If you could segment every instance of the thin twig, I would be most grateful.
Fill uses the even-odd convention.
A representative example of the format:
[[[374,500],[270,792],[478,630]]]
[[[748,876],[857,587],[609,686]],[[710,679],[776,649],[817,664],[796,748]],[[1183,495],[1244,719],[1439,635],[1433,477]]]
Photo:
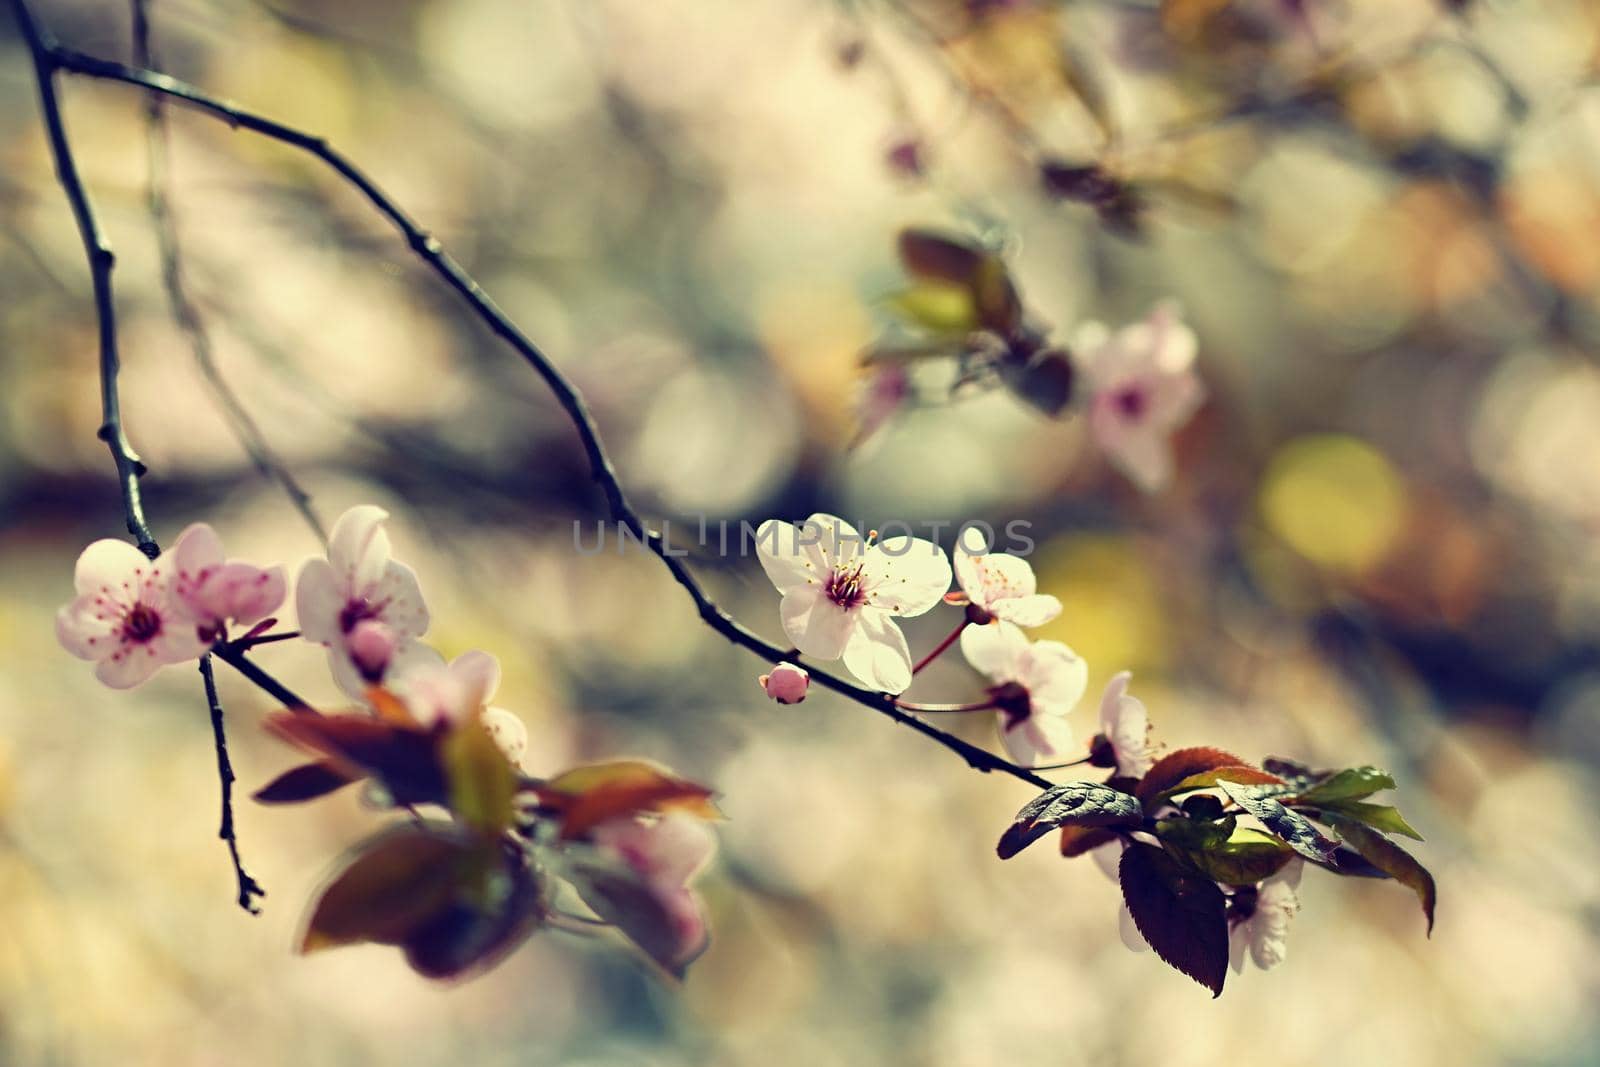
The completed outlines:
[[[289,710],[301,714],[318,714],[309,703],[300,697],[246,657],[246,647],[227,642],[220,642],[212,647],[212,653],[232,667],[243,676],[277,700]]]
[[[90,268],[98,323],[102,423],[96,434],[107,444],[118,472],[127,529],[149,559],[160,553],[144,516],[139,481],[147,469],[131,445],[122,425],[117,379],[120,368],[112,277],[115,257],[99,225],[82,182],[64,125],[55,85],[55,75],[61,64],[55,40],[36,22],[26,0],[13,0],[13,10],[32,59],[43,118],[58,179],[68,199]]]
[[[227,750],[222,707],[217,692],[209,655],[202,655],[199,662],[199,669],[203,682],[213,730],[219,779],[221,784],[221,816],[219,837],[226,842],[234,868],[238,890],[237,902],[241,908],[252,914],[260,914],[260,908],[254,904],[254,898],[266,896],[266,892],[245,869],[242,863],[235,833],[232,803],[232,787],[236,779]]]
[[[191,351],[202,376],[239,443],[259,474],[276,483],[325,548],[328,542],[326,530],[308,494],[287,468],[218,366],[210,331],[188,291],[184,275],[176,214],[168,191],[170,144],[165,115],[166,101],[159,92],[146,94],[147,172],[147,205],[157,240],[164,288],[174,320],[189,340]],[[148,11],[153,0],[132,0],[135,62],[142,67],[157,66]]]
[[[463,298],[482,321],[534,368],[568,416],[584,447],[594,480],[604,495],[612,518],[645,543],[691,597],[704,623],[727,639],[775,664],[791,658],[787,649],[765,640],[727,614],[711,600],[657,532],[649,529],[627,500],[583,397],[541,349],[522,331],[443,247],[377,186],[374,180],[324,139],[247,111],[168,75],[94,57],[52,43],[44,49],[45,59],[61,69],[153,90],[190,105],[237,128],[243,128],[307,152],[339,174],[400,232],[413,252]],[[1005,773],[1044,790],[1051,782],[898,708],[892,695],[869,690],[813,667],[810,674],[816,682],[915,731],[958,754],[975,770]],[[290,707],[305,705],[234,650],[219,646],[217,654]],[[13,0],[23,21],[31,21],[26,0]]]

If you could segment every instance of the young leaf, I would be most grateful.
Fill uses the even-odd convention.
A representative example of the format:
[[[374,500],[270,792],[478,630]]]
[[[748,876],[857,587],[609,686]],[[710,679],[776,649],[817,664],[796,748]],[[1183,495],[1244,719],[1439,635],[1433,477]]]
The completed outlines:
[[[968,288],[941,281],[924,281],[890,296],[885,301],[887,307],[902,318],[933,333],[961,337],[973,331],[978,326],[978,314],[973,295]]]
[[[1142,820],[1142,809],[1134,798],[1106,786],[1088,782],[1071,782],[1045,791],[1022,808],[1000,840],[997,849],[999,857],[1006,860],[1049,831],[1065,825],[1101,827],[1137,827]]]
[[[1310,788],[1300,793],[1296,803],[1321,805],[1331,802],[1346,800],[1358,800],[1378,791],[1395,788],[1395,782],[1387,773],[1370,766],[1339,771],[1318,781]]]
[[[1229,958],[1226,898],[1214,881],[1186,870],[1158,847],[1136,842],[1125,848],[1118,870],[1124,899],[1139,931],[1161,959],[1220,996],[1224,984]]]
[[[444,803],[447,798],[447,786],[437,753],[438,734],[412,726],[402,726],[361,715],[324,716],[279,712],[266,716],[267,728],[281,737],[327,757],[338,770],[357,778],[370,775],[380,779],[398,803]]]
[[[1181,817],[1163,819],[1157,822],[1155,834],[1164,843],[1169,843],[1184,849],[1207,849],[1216,847],[1227,841],[1234,831],[1235,821],[1234,816],[1226,816],[1220,820],[1212,821]]]
[[[1228,839],[1204,849],[1184,849],[1180,857],[1214,880],[1229,885],[1253,885],[1276,873],[1293,857],[1294,852],[1277,838],[1249,828],[1237,828]],[[1164,842],[1170,853],[1178,846]]]
[[[941,281],[970,289],[981,263],[992,254],[969,242],[931,229],[908,228],[899,233],[898,249],[903,268],[910,275],[919,279]]]
[[[455,980],[490,968],[525,941],[538,927],[545,913],[542,881],[517,855],[500,852],[497,863],[480,863],[470,878],[461,884],[446,906],[413,929],[402,944],[406,960],[417,973],[434,980]]]
[[[407,825],[364,842],[322,891],[308,919],[299,949],[303,953],[359,942],[399,944],[422,922],[448,905],[456,882],[473,857],[474,846],[445,826],[427,823],[421,827]]]
[[[1402,835],[1420,841],[1424,840],[1421,834],[1409,825],[1398,810],[1392,806],[1368,803],[1356,800],[1347,800],[1331,803],[1321,803],[1311,816],[1318,819],[1324,812],[1346,816],[1386,833]]]
[[[1261,820],[1268,830],[1280,838],[1300,855],[1319,863],[1330,863],[1336,843],[1324,835],[1304,816],[1288,808],[1272,797],[1259,795],[1253,788],[1222,781],[1219,785],[1227,795],[1247,812]]]
[[[450,809],[465,823],[485,835],[495,836],[510,827],[514,815],[513,805],[516,787],[515,772],[487,729],[477,720],[460,726],[446,734],[441,746],[441,753],[449,785]]]
[[[1372,864],[1411,889],[1417,894],[1427,921],[1429,936],[1433,928],[1436,899],[1436,886],[1431,874],[1408,853],[1380,834],[1354,819],[1331,813],[1328,821],[1349,846]]]
[[[561,838],[566,841],[580,838],[596,825],[612,818],[646,812],[681,810],[710,820],[721,816],[711,800],[712,789],[675,776],[656,765],[644,761],[623,760],[575,768],[553,778],[537,789],[541,803],[559,813],[562,821]]]
[[[334,762],[325,760],[299,766],[286,771],[253,794],[253,799],[263,804],[284,804],[301,802],[321,797],[344,787],[357,779],[339,768]]]
[[[1277,777],[1257,769],[1238,757],[1219,749],[1204,747],[1179,749],[1158,760],[1138,783],[1135,794],[1148,810],[1167,796],[1184,788],[1203,788],[1213,786],[1223,779],[1222,772],[1263,784],[1280,781]],[[1189,781],[1210,774],[1202,784],[1184,785]]]
[[[1117,840],[1117,834],[1112,831],[1097,827],[1078,826],[1069,824],[1062,827],[1060,842],[1060,850],[1062,855],[1069,858],[1083,855],[1093,849]]]
[[[1064,350],[1050,349],[1038,354],[1022,365],[1009,361],[1001,364],[1000,373],[1008,388],[1021,399],[1045,415],[1053,418],[1060,415],[1071,400],[1075,375],[1072,364]]]

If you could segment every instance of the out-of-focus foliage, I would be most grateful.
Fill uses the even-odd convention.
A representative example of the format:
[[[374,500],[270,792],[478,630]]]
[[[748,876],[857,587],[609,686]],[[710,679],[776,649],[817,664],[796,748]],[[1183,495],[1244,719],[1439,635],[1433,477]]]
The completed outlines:
[[[478,983],[440,992],[371,947],[297,958],[287,952],[324,862],[371,825],[354,788],[293,813],[241,805],[245,859],[269,891],[260,920],[239,913],[215,829],[215,775],[199,682],[174,669],[114,700],[54,644],[49,625],[79,546],[121,528],[99,417],[89,280],[43,142],[28,70],[7,23],[0,95],[0,528],[0,1059],[7,1063],[903,1063],[1576,1064],[1599,1058],[1600,856],[1591,813],[1600,735],[1600,13],[1587,0],[1094,2],[413,0],[403,3],[159,0],[153,6],[164,65],[211,90],[333,139],[416,213],[584,388],[630,486],[734,613],[776,638],[774,601],[753,560],[722,559],[716,522],[827,510],[879,520],[1028,519],[1041,583],[1066,609],[1041,635],[1066,640],[1090,662],[1092,687],[1130,666],[1167,742],[1389,767],[1427,844],[1407,845],[1447,889],[1431,942],[1417,937],[1416,901],[1380,882],[1308,878],[1287,961],[1215,1001],[1117,943],[1117,888],[1052,847],[986,860],[1025,793],[823,693],[783,708],[758,692],[756,663],[707,632],[662,568],[635,549],[578,554],[571,523],[597,514],[576,439],[538,385],[343,187],[280,147],[174,111],[172,189],[188,274],[226,376],[327,517],[368,498],[390,502],[397,541],[427,574],[438,646],[501,651],[504,699],[529,719],[528,768],[539,775],[620,752],[648,756],[719,789],[723,859],[702,884],[718,937],[679,992],[666,995],[618,953],[539,937]],[[1082,420],[1047,421],[1003,392],[906,414],[852,453],[860,361],[903,279],[893,241],[907,225],[974,234],[1002,249],[1028,309],[1065,337],[1081,321],[1128,322],[1173,295],[1198,333],[1208,405],[1179,437],[1175,487],[1144,498],[1086,449]],[[318,544],[240,449],[168,311],[147,213],[142,102],[128,88],[71,81],[64,94],[73,138],[117,251],[127,429],[149,464],[148,508],[164,541],[194,518],[217,522],[245,557],[311,557]],[[258,729],[266,698],[222,678],[237,770],[252,790],[292,766],[289,752]],[[130,54],[124,4],[40,0],[40,12],[71,45],[110,57]],[[320,655],[283,652],[281,677],[312,699],[335,701]],[[981,687],[954,659],[929,668],[909,695]],[[942,635],[912,623],[914,649]],[[993,745],[991,719],[963,727]]]

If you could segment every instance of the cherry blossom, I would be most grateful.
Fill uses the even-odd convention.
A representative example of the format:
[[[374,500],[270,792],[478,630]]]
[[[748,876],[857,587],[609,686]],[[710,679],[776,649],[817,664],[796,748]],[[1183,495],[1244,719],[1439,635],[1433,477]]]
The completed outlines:
[[[1105,689],[1100,708],[1101,735],[1110,746],[1118,777],[1142,778],[1155,763],[1148,737],[1149,723],[1146,708],[1140,700],[1127,694],[1131,673],[1124,670],[1113,677]]]
[[[771,673],[760,676],[759,683],[770,698],[782,704],[795,704],[804,700],[810,683],[809,674],[802,667],[786,662],[777,665]]]
[[[1090,434],[1109,460],[1146,492],[1162,489],[1171,479],[1173,462],[1169,440],[1171,434],[1187,422],[1204,400],[1204,390],[1193,368],[1197,344],[1194,332],[1181,322],[1173,304],[1158,305],[1146,319],[1110,335],[1097,323],[1082,328],[1075,348],[1082,356],[1086,379],[1092,391],[1089,416]]]
[[[174,569],[172,589],[179,606],[192,620],[200,640],[208,644],[224,638],[228,622],[247,628],[265,619],[280,607],[286,595],[285,573],[281,566],[262,568],[243,562],[226,560],[220,539],[212,527],[204,523],[189,525],[179,536],[170,551]]]
[[[716,848],[716,836],[702,820],[684,813],[670,813],[658,816],[627,816],[608,820],[591,830],[591,837],[600,850],[613,856],[637,874],[669,920],[676,949],[669,954],[673,963],[686,963],[700,951],[707,939],[707,926],[701,901],[690,885],[707,866]]]
[[[887,693],[901,693],[912,681],[912,662],[904,636],[893,618],[921,615],[940,602],[952,579],[950,564],[943,550],[932,542],[903,535],[872,544],[841,518],[818,512],[799,526],[770,519],[757,530],[757,554],[766,573],[783,596],[779,610],[785,631],[800,652],[826,661],[842,657],[847,668],[868,686]]]
[[[477,719],[481,721],[511,764],[519,767],[527,746],[528,736],[526,727],[516,715],[506,709],[490,706],[499,686],[502,671],[496,658],[487,652],[474,650],[462,654],[447,664],[438,657],[434,662],[417,664],[395,674],[390,686],[418,724],[426,728],[451,729]]]
[[[1081,699],[1087,685],[1087,664],[1066,645],[1056,641],[1029,641],[1018,627],[1006,621],[991,625],[966,627],[961,636],[961,647],[968,663],[995,682],[990,691],[998,709],[1001,738],[1012,760],[1022,766],[1033,766],[1065,753],[1072,746],[1072,733],[1065,717]]]
[[[968,526],[962,533],[953,557],[955,577],[969,604],[984,616],[1026,627],[1040,626],[1060,616],[1062,605],[1056,597],[1037,593],[1034,572],[1025,559],[1009,554],[988,552],[981,530]]]
[[[1230,962],[1235,973],[1242,973],[1246,951],[1260,969],[1267,970],[1281,962],[1286,954],[1286,937],[1290,921],[1301,906],[1296,892],[1305,863],[1296,857],[1255,889],[1253,909],[1245,917],[1233,920],[1230,931]],[[1234,896],[1234,907],[1241,907],[1241,898],[1251,891],[1242,890]]]
[[[380,683],[387,674],[436,657],[422,650],[415,640],[428,630],[429,615],[413,570],[390,558],[390,543],[383,524],[388,516],[383,509],[368,505],[346,510],[333,527],[327,559],[309,559],[301,568],[296,585],[296,604],[302,636],[329,649],[330,667],[341,689],[359,697],[368,685]],[[386,657],[374,655],[387,644],[390,650]]]
[[[77,598],[56,613],[56,632],[59,643],[72,655],[96,663],[96,677],[111,688],[126,689],[140,684],[162,666],[198,657],[204,647],[188,614],[179,603],[171,586],[175,568],[170,551],[153,562],[132,545],[113,539],[102,539],[89,544],[76,561],[74,579]]]

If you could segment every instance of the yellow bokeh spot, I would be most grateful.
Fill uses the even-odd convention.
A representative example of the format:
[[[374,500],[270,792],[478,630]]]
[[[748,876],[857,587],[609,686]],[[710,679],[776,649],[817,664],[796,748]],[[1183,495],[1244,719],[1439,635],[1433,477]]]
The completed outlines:
[[[1090,668],[1091,691],[1117,671],[1127,669],[1138,671],[1160,667],[1165,657],[1166,640],[1161,597],[1148,564],[1132,542],[1114,537],[1085,535],[1059,538],[1042,546],[1033,560],[1040,588],[1061,598],[1064,613],[1046,626],[1030,632],[1029,637],[1062,641],[1086,660]]]
[[[1387,459],[1373,446],[1350,436],[1327,434],[1297,438],[1282,448],[1270,463],[1259,494],[1259,509],[1268,529],[1285,544],[1311,562],[1336,571],[1358,572],[1380,561],[1401,531],[1406,512],[1406,492],[1403,482]]]

